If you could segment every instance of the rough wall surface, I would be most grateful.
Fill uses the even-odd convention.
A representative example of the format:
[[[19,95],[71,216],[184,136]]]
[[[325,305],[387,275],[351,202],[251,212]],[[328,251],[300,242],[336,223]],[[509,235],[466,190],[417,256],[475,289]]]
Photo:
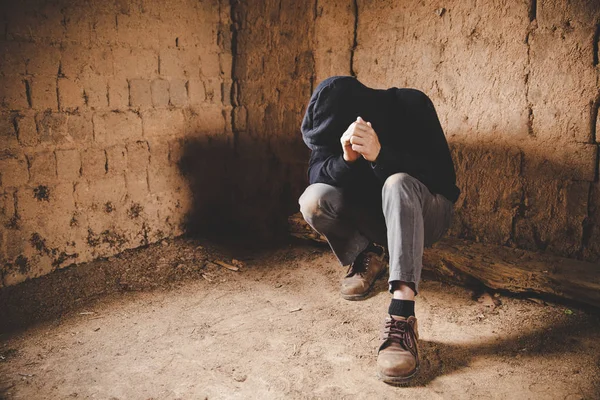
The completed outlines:
[[[457,211],[452,234],[467,239],[548,252],[595,261],[600,260],[600,206],[599,202],[597,122],[600,99],[598,56],[600,2],[577,0],[484,1],[390,2],[371,0],[337,0],[317,3],[325,10],[316,20],[318,35],[315,39],[315,56],[318,78],[322,79],[332,71],[352,74],[371,87],[412,87],[422,90],[432,98],[452,148],[462,195],[456,206]],[[348,25],[355,26],[355,31],[348,32]]]
[[[0,10],[0,286],[10,285],[72,263],[85,261],[156,241],[164,237],[181,234],[192,203],[193,190],[183,176],[181,159],[191,145],[217,139],[223,143],[231,142],[230,116],[231,56],[229,36],[230,4],[216,0],[180,0],[164,2],[140,0],[98,1],[3,1]]]
[[[267,0],[262,2],[248,1],[237,1],[233,3],[234,43],[234,101],[233,126],[238,164],[235,179],[238,183],[235,210],[236,219],[247,222],[249,226],[268,236],[285,231],[286,216],[297,210],[297,199],[306,185],[306,170],[308,151],[301,138],[300,125],[307,101],[311,94],[314,81],[314,58],[311,45],[314,28],[315,10],[314,3],[290,0]]]
[[[596,261],[600,260],[600,196],[597,131],[600,96],[600,5],[597,0],[449,1],[316,0],[308,3],[289,0],[181,0],[165,2],[146,0],[89,1],[41,0],[4,4],[0,10],[0,229],[1,285],[9,285],[71,263],[101,257],[211,224],[226,231],[242,227],[272,236],[283,231],[286,216],[297,210],[297,199],[306,185],[307,152],[298,127],[315,83],[331,75],[354,75],[371,87],[414,87],[432,97],[452,148],[461,189],[452,234],[463,238]]]

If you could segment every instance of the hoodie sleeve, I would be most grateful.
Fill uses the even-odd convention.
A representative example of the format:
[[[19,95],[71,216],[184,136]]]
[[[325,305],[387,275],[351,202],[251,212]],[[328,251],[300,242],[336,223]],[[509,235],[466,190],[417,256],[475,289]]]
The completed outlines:
[[[310,184],[317,183],[324,183],[339,187],[344,186],[348,181],[359,161],[349,164],[343,158],[340,137],[347,128],[355,119],[354,105],[351,101],[353,87],[361,84],[352,77],[333,77],[325,80],[316,89],[312,96],[302,123],[303,140],[312,151],[310,156],[308,174]]]
[[[414,157],[408,153],[395,149],[390,146],[382,146],[376,161],[371,163],[372,168],[374,173],[381,182],[382,184],[391,175],[401,172],[404,172],[423,181],[423,176],[428,174],[429,164],[427,160]]]
[[[344,160],[342,154],[336,154],[326,149],[312,150],[309,162],[308,175],[310,184],[319,183],[325,183],[334,186],[341,186],[345,184],[351,176],[351,172],[359,161],[353,163],[349,163]]]

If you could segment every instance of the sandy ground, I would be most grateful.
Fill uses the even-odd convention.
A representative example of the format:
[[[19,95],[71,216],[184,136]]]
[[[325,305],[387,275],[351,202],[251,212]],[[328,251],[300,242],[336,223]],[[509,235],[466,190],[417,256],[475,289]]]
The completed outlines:
[[[0,336],[0,398],[13,399],[313,399],[593,399],[600,398],[600,322],[599,315],[564,306],[502,296],[496,298],[497,307],[489,300],[482,302],[468,290],[433,281],[423,281],[417,305],[421,339],[422,367],[419,376],[407,387],[391,387],[376,380],[376,350],[379,340],[379,332],[390,297],[382,280],[371,297],[361,302],[347,302],[338,295],[339,281],[344,272],[327,249],[298,243],[267,251],[259,252],[216,249],[201,257],[186,259],[197,274],[144,291],[121,291],[90,300],[78,298],[66,312],[17,332]],[[152,266],[166,258],[177,269],[179,254],[207,251],[192,240],[179,240],[149,249],[139,250],[102,262],[116,265],[135,262],[148,271],[144,279],[152,281]],[[219,257],[228,262],[234,257],[244,260],[245,266],[236,273],[209,262]]]

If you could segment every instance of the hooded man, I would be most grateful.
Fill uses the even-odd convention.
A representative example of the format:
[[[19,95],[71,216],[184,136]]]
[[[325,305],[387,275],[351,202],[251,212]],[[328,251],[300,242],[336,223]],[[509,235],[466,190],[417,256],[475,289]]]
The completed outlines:
[[[392,297],[384,327],[384,337],[378,353],[378,375],[385,382],[393,384],[405,383],[415,375],[419,366],[417,320],[413,311],[421,274],[423,249],[441,238],[451,224],[453,205],[460,193],[457,187],[454,166],[445,137],[433,105],[429,98],[418,90],[393,88],[382,90],[368,88],[353,77],[338,76],[329,78],[320,83],[311,97],[302,124],[303,139],[311,151],[308,173],[310,184],[298,201],[304,218],[317,231],[325,237],[341,265],[349,267],[341,285],[341,296],[348,300],[360,300],[367,296],[377,278],[385,274],[387,267],[385,245],[389,254],[389,287]]]

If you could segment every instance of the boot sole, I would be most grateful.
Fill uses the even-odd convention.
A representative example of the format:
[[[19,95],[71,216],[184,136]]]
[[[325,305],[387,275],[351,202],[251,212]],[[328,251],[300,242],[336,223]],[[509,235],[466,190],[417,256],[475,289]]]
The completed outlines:
[[[352,301],[356,301],[365,299],[370,293],[377,280],[381,278],[386,272],[388,268],[384,268],[375,278],[369,287],[365,292],[361,294],[351,295],[347,295],[341,294],[342,298],[346,300]]]
[[[385,383],[392,385],[403,385],[408,383],[415,377],[417,373],[419,368],[417,367],[414,372],[410,375],[405,377],[401,377],[389,376],[385,375],[380,372],[379,371],[377,375],[379,379]]]

